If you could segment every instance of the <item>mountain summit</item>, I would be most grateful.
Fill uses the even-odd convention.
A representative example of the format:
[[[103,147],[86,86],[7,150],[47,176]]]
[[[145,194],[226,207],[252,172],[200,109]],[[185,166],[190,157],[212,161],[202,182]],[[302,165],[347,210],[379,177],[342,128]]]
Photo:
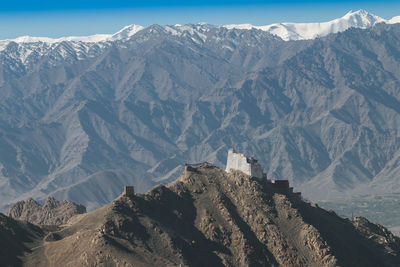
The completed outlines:
[[[372,14],[371,14],[364,10],[359,10],[355,12],[351,11],[342,17],[331,21],[326,22],[304,23],[279,23],[263,26],[256,26],[249,24],[238,24],[224,25],[223,27],[230,29],[234,28],[241,29],[257,29],[269,32],[280,37],[281,38],[286,41],[293,40],[301,40],[314,39],[318,37],[322,37],[332,33],[342,32],[352,27],[365,29],[371,27],[377,23],[386,22],[391,22]]]
[[[176,181],[165,186],[156,186],[145,194],[123,194],[106,206],[87,214],[78,215],[70,219],[68,224],[57,229],[45,228],[41,229],[15,222],[8,218],[0,216],[0,232],[5,239],[0,240],[1,249],[5,246],[4,241],[11,235],[15,235],[13,246],[6,249],[16,249],[3,257],[9,263],[18,251],[26,251],[25,256],[19,259],[26,266],[208,266],[400,266],[400,240],[383,227],[369,222],[365,218],[356,217],[351,221],[303,201],[288,188],[275,185],[266,179],[259,179],[231,169],[229,173],[208,164],[186,165],[185,171]],[[18,245],[17,238],[26,242]]]

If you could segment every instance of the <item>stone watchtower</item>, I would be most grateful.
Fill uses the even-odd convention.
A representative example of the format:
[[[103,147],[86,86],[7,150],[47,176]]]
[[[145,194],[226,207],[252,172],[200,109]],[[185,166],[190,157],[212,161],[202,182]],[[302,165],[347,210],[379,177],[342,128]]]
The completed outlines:
[[[124,186],[123,196],[131,197],[134,196],[134,186]]]
[[[230,172],[232,170],[238,170],[248,175],[259,178],[263,178],[264,176],[261,165],[259,164],[257,160],[251,157],[247,157],[243,154],[241,153],[237,153],[232,149],[231,148],[228,152],[227,162],[226,167],[226,172]]]

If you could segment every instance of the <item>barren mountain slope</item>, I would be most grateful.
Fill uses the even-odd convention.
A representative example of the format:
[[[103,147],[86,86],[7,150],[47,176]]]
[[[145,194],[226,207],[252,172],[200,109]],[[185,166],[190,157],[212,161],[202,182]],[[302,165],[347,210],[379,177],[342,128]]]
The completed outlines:
[[[0,213],[0,266],[19,266],[23,264],[21,258],[28,253],[30,253],[32,248],[35,247],[41,243],[46,231],[50,231],[50,228],[43,229],[38,226],[33,225],[27,222],[15,220],[4,215]]]
[[[367,30],[353,29],[317,40],[309,47],[305,49],[276,68],[268,68],[255,74],[240,87],[242,113],[233,113],[239,121],[245,111],[250,114],[248,126],[243,135],[255,138],[241,142],[239,150],[245,150],[259,158],[270,178],[289,179],[308,199],[321,200],[339,197],[343,195],[385,193],[397,192],[400,172],[399,165],[400,137],[400,78],[398,70],[400,66],[400,26],[382,24]],[[225,132],[234,132],[232,123]]]
[[[396,192],[400,190],[399,174],[400,146],[400,76],[400,25],[379,24],[367,29],[354,29],[309,41],[285,41],[259,30],[244,30],[209,27],[205,25],[189,25],[182,27],[153,25],[136,33],[131,39],[116,42],[97,50],[96,55],[79,59],[60,51],[68,42],[54,48],[49,55],[41,55],[34,65],[25,65],[13,56],[23,44],[12,44],[0,53],[0,151],[0,209],[4,210],[13,203],[32,197],[41,201],[50,195],[84,204],[90,210],[105,204],[115,198],[124,184],[134,184],[139,192],[147,191],[154,183],[167,182],[179,175],[186,162],[212,161],[218,166],[224,166],[228,148],[232,148],[254,156],[260,160],[270,178],[287,179],[309,199],[318,200],[332,199],[343,195]]]
[[[52,197],[48,197],[42,206],[31,198],[25,201],[21,201],[11,206],[6,215],[14,219],[18,219],[32,223],[44,225],[58,225],[65,224],[73,215],[79,214],[86,213],[86,208],[82,205],[71,202],[65,201],[60,202]]]
[[[207,91],[226,86],[231,87],[250,71],[269,65],[275,65],[299,50],[307,42],[289,43],[262,31],[233,30],[210,28],[204,25],[190,25],[181,29],[153,25],[135,34],[130,40],[115,42],[96,50],[96,54],[79,59],[73,54],[63,52],[64,48],[74,45],[66,41],[43,52],[30,54],[32,64],[25,64],[19,57],[19,51],[29,44],[10,43],[0,54],[0,149],[5,152],[0,155],[0,189],[1,209],[6,209],[10,204],[32,197],[41,201],[50,195],[84,204],[90,210],[105,204],[115,198],[123,184],[134,183],[137,189],[143,192],[151,187],[152,179],[177,177],[186,158],[203,159],[206,151],[189,156],[184,151],[204,138],[220,124],[206,102],[198,101]],[[96,186],[95,194],[87,189]],[[284,47],[289,48],[282,54]]]
[[[197,168],[189,168],[174,182],[165,186],[157,186],[145,194],[137,194],[131,197],[121,196],[108,205],[92,212],[73,217],[68,224],[58,231],[47,234],[42,243],[23,259],[25,266],[34,266],[46,264],[46,266],[85,266],[89,265],[104,266],[128,266],[132,265],[147,266],[181,265],[188,266],[269,266],[273,265],[292,266],[398,266],[400,262],[400,240],[381,226],[373,224],[362,218],[357,218],[353,221],[342,219],[335,214],[304,202],[296,194],[280,192],[266,180],[260,180],[247,176],[240,172],[228,173],[209,165],[203,165]]]

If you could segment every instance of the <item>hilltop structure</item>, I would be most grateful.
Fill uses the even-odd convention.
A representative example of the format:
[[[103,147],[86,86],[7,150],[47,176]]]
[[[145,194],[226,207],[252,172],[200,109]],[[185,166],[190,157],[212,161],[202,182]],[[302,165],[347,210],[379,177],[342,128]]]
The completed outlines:
[[[228,152],[227,162],[225,171],[229,172],[232,170],[238,170],[248,175],[259,178],[263,178],[264,176],[261,165],[259,164],[257,160],[252,157],[248,157],[241,153],[238,153],[231,149]]]
[[[17,221],[0,214],[0,252],[1,266],[127,266],[288,266],[400,266],[400,239],[392,235],[387,229],[358,217],[351,221],[306,202],[292,194],[286,189],[289,185],[288,181],[274,182],[249,176],[239,171],[228,173],[209,163],[187,164],[185,172],[175,181],[166,185],[157,185],[145,194],[136,194],[134,198],[122,196],[98,210],[74,218],[63,227],[35,226]]]
[[[233,170],[237,170],[242,172],[250,176],[258,178],[266,178],[266,174],[264,174],[261,166],[256,159],[252,157],[248,157],[241,153],[235,152],[232,148],[228,152],[227,162],[225,171],[229,173]],[[293,187],[290,187],[288,180],[271,180],[267,182],[269,182],[271,186],[282,192],[292,194],[301,197],[301,192],[293,192]],[[189,170],[187,167],[185,167],[185,170]],[[201,167],[199,166],[192,166],[195,167]]]
[[[124,188],[123,195],[129,197],[133,197],[135,193],[134,192],[134,186],[124,186]]]

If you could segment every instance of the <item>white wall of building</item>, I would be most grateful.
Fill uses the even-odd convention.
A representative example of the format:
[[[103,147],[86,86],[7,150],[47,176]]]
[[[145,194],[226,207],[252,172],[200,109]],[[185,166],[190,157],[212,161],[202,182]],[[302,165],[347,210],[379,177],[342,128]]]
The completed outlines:
[[[228,152],[227,162],[226,167],[226,171],[229,172],[232,170],[238,170],[248,175],[260,178],[263,178],[263,174],[261,166],[258,162],[255,161],[250,159],[243,154],[234,152],[231,148]]]

